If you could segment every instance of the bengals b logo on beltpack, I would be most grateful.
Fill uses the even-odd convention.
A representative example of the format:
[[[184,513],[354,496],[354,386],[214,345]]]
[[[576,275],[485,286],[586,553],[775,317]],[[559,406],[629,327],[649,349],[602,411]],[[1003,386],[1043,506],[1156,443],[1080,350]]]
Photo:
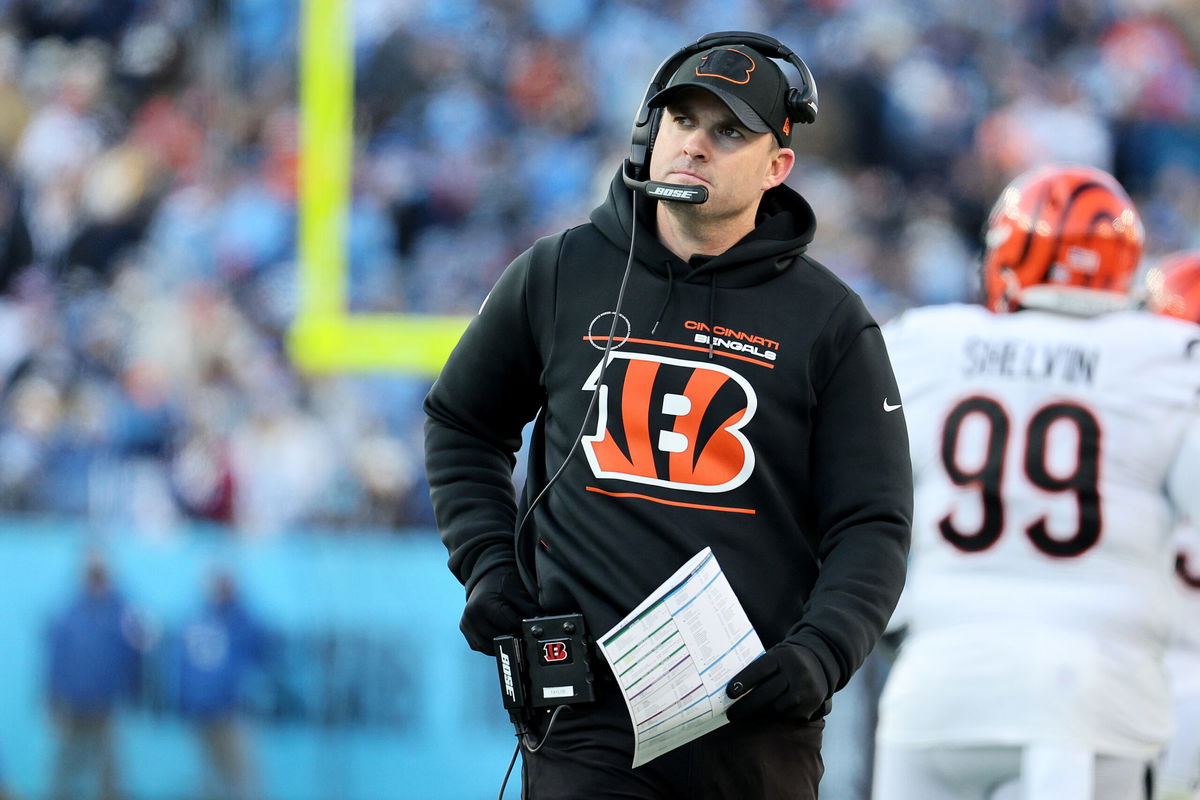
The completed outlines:
[[[551,641],[543,643],[541,656],[544,663],[548,664],[567,663],[571,663],[573,660],[570,655],[570,651],[565,641]]]
[[[745,482],[754,468],[754,451],[741,430],[754,416],[758,400],[749,382],[738,373],[718,365],[632,352],[611,352],[604,385],[598,387],[599,363],[582,388],[594,391],[599,389],[597,426],[594,433],[581,440],[594,476],[683,490],[712,493],[730,491]]]

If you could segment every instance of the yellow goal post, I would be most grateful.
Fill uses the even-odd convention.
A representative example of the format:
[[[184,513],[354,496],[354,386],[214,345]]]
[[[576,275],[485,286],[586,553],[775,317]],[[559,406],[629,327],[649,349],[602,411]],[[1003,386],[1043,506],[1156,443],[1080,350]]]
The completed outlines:
[[[469,320],[465,317],[412,314],[350,313],[348,305],[347,223],[353,162],[353,121],[354,89],[352,0],[302,0],[299,47],[300,155],[298,197],[297,275],[298,299],[297,314],[288,333],[287,345],[293,364],[306,373],[397,371],[436,376]]]

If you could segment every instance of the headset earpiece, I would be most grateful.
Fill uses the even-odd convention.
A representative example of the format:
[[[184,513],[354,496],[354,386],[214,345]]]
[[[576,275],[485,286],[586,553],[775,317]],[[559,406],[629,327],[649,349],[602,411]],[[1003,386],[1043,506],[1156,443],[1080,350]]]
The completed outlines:
[[[793,122],[804,124],[811,124],[816,121],[817,113],[816,99],[809,94],[816,94],[806,92],[796,87],[792,87],[788,90],[786,101],[789,117]]]

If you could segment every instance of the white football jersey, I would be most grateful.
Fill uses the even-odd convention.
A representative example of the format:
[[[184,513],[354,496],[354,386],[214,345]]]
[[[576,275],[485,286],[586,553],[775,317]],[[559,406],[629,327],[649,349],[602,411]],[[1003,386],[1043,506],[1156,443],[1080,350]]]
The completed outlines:
[[[1174,554],[1175,624],[1172,646],[1172,650],[1189,651],[1195,658],[1200,659],[1200,528],[1193,524],[1183,523],[1176,530]],[[1200,693],[1200,671],[1193,677]],[[1200,485],[1195,490],[1200,493]]]
[[[1181,524],[1176,531],[1173,556],[1174,560],[1173,597],[1174,605],[1173,618],[1174,626],[1167,658],[1167,663],[1173,694],[1179,697],[1200,697],[1200,528],[1193,524]],[[1200,720],[1194,720],[1189,724],[1200,725]]]
[[[1174,631],[1165,662],[1175,711],[1176,730],[1158,766],[1156,799],[1200,797],[1196,789],[1200,775],[1200,529],[1191,524],[1183,524],[1176,530],[1174,587],[1175,591]]]
[[[881,700],[880,741],[924,745],[1054,742],[1080,744],[1106,754],[1151,757],[1170,732],[1170,706],[1161,658],[1171,630],[1171,532],[1178,510],[1194,515],[1200,508],[1200,337],[1195,326],[1143,312],[1125,311],[1085,318],[1032,310],[996,315],[979,306],[955,305],[909,310],[884,328],[909,427],[915,482],[915,509],[910,574],[899,610],[909,630]]]

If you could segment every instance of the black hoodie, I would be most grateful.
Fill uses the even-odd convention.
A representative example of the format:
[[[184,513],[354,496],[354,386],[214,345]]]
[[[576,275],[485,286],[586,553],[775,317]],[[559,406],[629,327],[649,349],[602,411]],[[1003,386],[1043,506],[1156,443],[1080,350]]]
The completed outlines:
[[[911,520],[912,480],[903,412],[880,330],[855,293],[805,252],[816,226],[808,202],[784,185],[764,194],[756,229],[722,255],[679,260],[654,235],[654,201],[639,196],[633,261],[601,390],[585,424],[630,248],[633,196],[617,174],[606,200],[585,224],[539,241],[507,268],[463,336],[426,400],[426,456],[431,495],[452,571],[470,589],[487,570],[515,562],[546,614],[582,611],[594,636],[604,633],[698,550],[710,545],[766,648],[785,639],[809,651],[823,670],[828,689],[813,709],[845,683],[873,648],[899,596],[904,581]],[[518,508],[511,482],[524,425],[534,418],[525,491]],[[518,520],[570,453],[566,465],[514,540]]]

